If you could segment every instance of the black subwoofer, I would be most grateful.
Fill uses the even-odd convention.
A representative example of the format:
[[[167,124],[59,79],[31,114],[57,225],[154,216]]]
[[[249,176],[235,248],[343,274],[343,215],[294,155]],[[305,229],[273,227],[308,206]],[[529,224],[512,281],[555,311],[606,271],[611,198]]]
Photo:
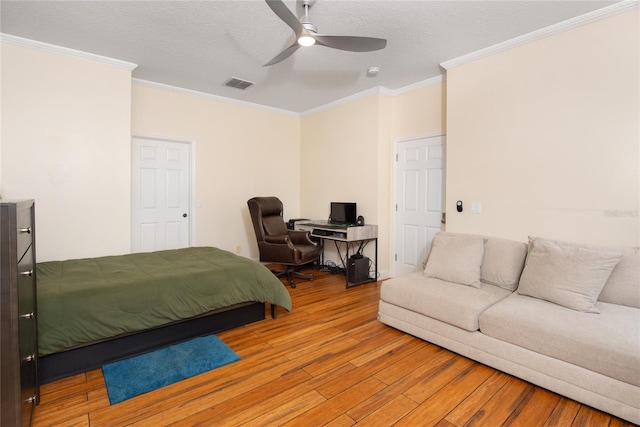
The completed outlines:
[[[357,283],[364,282],[369,280],[369,265],[370,261],[368,257],[366,257],[359,255],[354,255],[349,258],[348,263],[347,277],[349,282],[353,283]]]

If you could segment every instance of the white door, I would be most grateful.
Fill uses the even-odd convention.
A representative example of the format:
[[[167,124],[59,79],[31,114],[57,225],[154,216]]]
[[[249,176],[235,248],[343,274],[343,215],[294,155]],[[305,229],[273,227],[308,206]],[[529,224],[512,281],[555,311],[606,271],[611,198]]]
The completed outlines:
[[[134,138],[132,153],[132,252],[141,252],[188,247],[190,243],[190,144],[154,139]]]
[[[422,269],[428,249],[434,236],[442,227],[442,222],[444,183],[444,157],[443,136],[432,137],[407,141],[398,143],[396,173],[395,177],[396,187],[396,210],[394,220],[395,250],[395,274],[400,275]]]

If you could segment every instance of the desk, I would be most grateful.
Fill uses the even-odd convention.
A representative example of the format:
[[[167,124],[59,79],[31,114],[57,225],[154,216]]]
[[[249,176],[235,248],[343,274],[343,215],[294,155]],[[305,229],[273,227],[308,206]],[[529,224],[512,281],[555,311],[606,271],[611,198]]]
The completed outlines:
[[[321,261],[324,261],[324,244],[326,240],[333,241],[338,249],[338,252],[346,272],[346,288],[377,280],[378,274],[378,250],[377,225],[351,226],[353,227],[331,225],[321,219],[314,221],[299,221],[295,223],[295,230],[309,231],[312,236],[320,239],[322,250]],[[356,282],[350,282],[349,260],[349,251],[352,244],[358,243],[362,244],[371,241],[375,241],[375,257],[374,261],[375,271],[374,277],[369,277],[369,271],[367,265],[367,279]],[[341,242],[346,244],[346,255],[344,260],[343,260],[338,246]]]

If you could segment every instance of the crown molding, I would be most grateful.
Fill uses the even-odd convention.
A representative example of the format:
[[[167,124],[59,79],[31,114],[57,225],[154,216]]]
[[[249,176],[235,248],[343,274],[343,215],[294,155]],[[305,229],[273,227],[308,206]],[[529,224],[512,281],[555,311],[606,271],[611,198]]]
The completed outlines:
[[[63,47],[33,40],[7,34],[3,33],[0,33],[0,41],[22,46],[36,49],[51,53],[59,54],[112,66],[125,69],[131,71],[137,68],[137,64],[132,63],[103,56]]]
[[[300,114],[292,111],[270,107],[245,101],[238,100],[189,89],[182,88],[165,84],[149,81],[136,78],[132,78],[132,83],[142,86],[161,89],[204,99],[245,107],[296,117],[300,117]]]
[[[582,25],[596,21],[631,8],[638,7],[639,3],[638,0],[624,0],[617,3],[565,21],[532,32],[506,41],[448,61],[442,62],[440,65],[446,70],[510,49],[522,45],[565,31],[575,28]]]
[[[381,86],[379,86],[366,90],[357,93],[306,111],[301,114],[301,116],[305,116],[314,114],[332,109],[336,107],[350,103],[370,96],[378,94],[390,96],[397,96],[426,87],[438,84],[444,81],[444,75],[438,75],[438,76],[422,81],[397,89],[391,89]]]
[[[300,114],[304,116],[315,114],[335,108],[339,106],[354,102],[358,100],[362,99],[378,94],[390,95],[389,90],[381,86],[377,86],[334,101],[306,111]]]
[[[395,96],[401,95],[410,92],[418,90],[426,87],[436,85],[442,83],[445,79],[445,75],[438,75],[438,76],[425,80],[403,87],[392,91],[392,95]]]

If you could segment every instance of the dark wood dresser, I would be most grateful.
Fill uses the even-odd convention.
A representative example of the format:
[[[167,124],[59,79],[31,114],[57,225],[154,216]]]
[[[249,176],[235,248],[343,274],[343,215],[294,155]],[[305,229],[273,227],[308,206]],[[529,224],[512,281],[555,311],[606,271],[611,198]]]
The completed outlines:
[[[30,426],[34,406],[39,400],[37,326],[36,276],[35,271],[35,239],[34,204],[33,200],[0,200],[0,427]]]

